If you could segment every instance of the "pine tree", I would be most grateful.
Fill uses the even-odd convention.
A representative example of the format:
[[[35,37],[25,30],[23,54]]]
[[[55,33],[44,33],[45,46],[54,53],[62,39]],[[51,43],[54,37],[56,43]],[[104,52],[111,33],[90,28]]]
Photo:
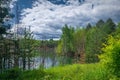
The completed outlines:
[[[103,27],[103,26],[105,22],[103,20],[99,20],[96,24],[97,27]]]
[[[115,31],[116,27],[115,23],[113,22],[111,18],[109,18],[106,22],[103,27],[103,30],[108,34],[110,34]]]
[[[88,30],[92,27],[90,23],[88,23],[88,25],[86,27],[87,31]]]

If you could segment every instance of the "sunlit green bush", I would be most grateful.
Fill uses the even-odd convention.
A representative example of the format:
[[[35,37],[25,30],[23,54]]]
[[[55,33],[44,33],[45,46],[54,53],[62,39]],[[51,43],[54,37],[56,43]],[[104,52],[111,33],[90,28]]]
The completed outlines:
[[[114,39],[116,38],[110,36],[108,39],[107,43],[105,44],[104,45],[103,51],[104,53],[100,56],[101,60],[101,62],[103,65],[107,70],[110,76],[111,77],[115,77],[113,76],[120,77],[120,39],[118,38]]]

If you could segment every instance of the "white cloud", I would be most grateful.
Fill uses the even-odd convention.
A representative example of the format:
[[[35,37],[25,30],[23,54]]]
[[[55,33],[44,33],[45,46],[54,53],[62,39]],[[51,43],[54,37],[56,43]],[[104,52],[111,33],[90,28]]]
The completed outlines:
[[[101,19],[105,20],[110,17],[115,21],[119,21],[120,19],[120,18],[117,17],[120,17],[120,6],[119,8],[120,1],[118,0],[86,0],[84,3],[80,4],[79,5],[78,0],[69,0],[70,5],[57,5],[53,4],[46,0],[40,0],[36,2],[33,5],[32,9],[27,9],[23,10],[22,14],[22,18],[21,22],[25,24],[26,25],[30,25],[33,32],[36,33],[43,34],[44,36],[44,33],[49,34],[58,35],[56,34],[61,34],[61,29],[65,23],[66,24],[73,26],[84,26],[88,23],[94,23]],[[93,10],[92,8],[93,6]]]

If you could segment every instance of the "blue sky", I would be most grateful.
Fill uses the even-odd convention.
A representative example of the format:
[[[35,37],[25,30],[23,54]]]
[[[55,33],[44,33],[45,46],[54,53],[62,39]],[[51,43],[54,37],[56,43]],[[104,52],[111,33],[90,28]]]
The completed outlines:
[[[27,27],[27,26],[31,26],[31,29],[35,35],[35,38],[59,38],[62,32],[61,29],[65,24],[67,24],[74,27],[83,27],[89,23],[94,24],[100,19],[103,19],[105,22],[108,18],[112,18],[114,21],[115,22],[119,22],[120,20],[120,9],[119,4],[120,6],[120,0],[85,0],[85,2],[84,3],[83,0],[81,0],[83,2],[82,3],[79,2],[80,0],[66,0],[62,0],[63,3],[61,3],[61,0],[37,0],[39,1],[34,1],[30,8],[24,8],[21,12],[21,18],[20,22]]]

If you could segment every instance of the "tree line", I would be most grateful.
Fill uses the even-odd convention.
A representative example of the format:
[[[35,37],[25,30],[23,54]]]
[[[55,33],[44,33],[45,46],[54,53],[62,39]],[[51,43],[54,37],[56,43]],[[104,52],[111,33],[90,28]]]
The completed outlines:
[[[99,62],[99,58],[98,57],[102,52],[103,43],[106,43],[107,39],[108,36],[113,34],[117,29],[117,25],[113,22],[111,18],[109,18],[109,19],[105,21],[101,20],[100,20],[93,26],[89,23],[86,27],[80,28],[76,28],[76,29],[70,26],[66,25],[62,28],[62,32],[63,32],[59,42],[58,46],[56,50],[56,52],[64,57],[65,60],[68,57],[73,59],[73,62],[84,63],[92,63]]]

